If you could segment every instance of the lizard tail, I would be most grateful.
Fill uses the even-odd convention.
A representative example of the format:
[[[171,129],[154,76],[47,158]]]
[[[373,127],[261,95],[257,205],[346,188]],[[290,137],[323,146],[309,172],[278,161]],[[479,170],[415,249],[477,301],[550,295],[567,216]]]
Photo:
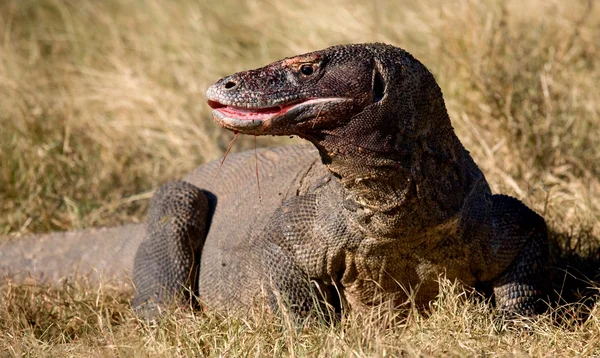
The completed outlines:
[[[99,228],[80,231],[52,233],[7,239],[0,239],[0,281],[10,280],[16,283],[20,283],[31,280],[41,283],[56,283],[65,278],[83,278],[89,282],[95,282],[119,279],[130,283],[131,275],[135,253],[146,232],[145,224],[132,224],[110,228]]]

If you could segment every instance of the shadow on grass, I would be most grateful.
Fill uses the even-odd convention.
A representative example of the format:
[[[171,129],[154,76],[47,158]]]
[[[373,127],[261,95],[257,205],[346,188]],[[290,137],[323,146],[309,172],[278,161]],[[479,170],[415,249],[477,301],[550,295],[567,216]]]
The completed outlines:
[[[591,228],[584,228],[577,232],[559,232],[553,229],[549,229],[550,263],[550,269],[553,289],[555,293],[554,299],[559,311],[577,319],[586,319],[594,305],[600,297],[600,239],[594,235]]]

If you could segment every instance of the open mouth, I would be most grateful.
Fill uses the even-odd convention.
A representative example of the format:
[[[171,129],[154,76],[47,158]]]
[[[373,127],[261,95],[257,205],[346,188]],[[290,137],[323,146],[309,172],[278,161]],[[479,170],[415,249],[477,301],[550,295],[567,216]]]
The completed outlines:
[[[278,115],[282,115],[297,105],[308,102],[308,101],[290,103],[284,106],[269,107],[253,109],[241,108],[222,104],[216,101],[208,100],[208,104],[212,109],[223,117],[235,120],[258,121],[263,121]]]
[[[312,107],[319,110],[314,113],[321,113],[321,110],[326,108],[330,103],[351,101],[347,98],[332,97],[334,98],[322,98],[304,99],[292,102],[279,106],[248,109],[225,104],[214,100],[207,100],[208,104],[213,110],[213,117],[220,125],[231,130],[254,130],[262,126],[266,122],[270,122],[279,118],[283,118],[286,113],[294,116],[298,116]]]

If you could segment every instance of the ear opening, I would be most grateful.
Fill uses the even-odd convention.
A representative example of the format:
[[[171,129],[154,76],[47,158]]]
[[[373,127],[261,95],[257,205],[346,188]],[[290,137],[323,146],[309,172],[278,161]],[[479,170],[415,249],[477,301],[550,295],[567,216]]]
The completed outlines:
[[[374,66],[373,83],[372,89],[373,93],[373,98],[375,103],[381,101],[385,94],[386,85],[384,79],[379,70],[377,64]]]

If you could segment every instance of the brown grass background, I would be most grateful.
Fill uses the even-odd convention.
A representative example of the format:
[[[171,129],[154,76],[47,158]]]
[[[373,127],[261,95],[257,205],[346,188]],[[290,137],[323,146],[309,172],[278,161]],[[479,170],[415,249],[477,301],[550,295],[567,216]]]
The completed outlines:
[[[483,300],[463,299],[464,293],[449,282],[429,313],[388,311],[384,307],[365,314],[353,313],[334,326],[320,321],[295,329],[285,317],[229,317],[178,309],[153,326],[137,320],[129,308],[130,295],[106,288],[87,288],[71,283],[59,288],[4,285],[0,294],[0,351],[3,355],[60,356],[234,356],[539,355],[600,355],[600,308],[595,302],[600,266],[600,65],[600,5],[593,1],[528,0],[522,1],[429,0],[417,2],[338,0],[319,2],[306,0],[182,1],[138,0],[7,0],[0,2],[0,235],[17,235],[142,221],[153,189],[222,154],[233,134],[215,127],[203,94],[208,85],[222,76],[293,55],[340,43],[382,41],[406,48],[430,68],[441,85],[456,132],[484,172],[493,190],[515,196],[546,217],[551,233],[555,289],[563,295],[559,306],[534,322],[504,323]],[[260,138],[259,146],[294,142],[287,138]],[[240,139],[236,150],[252,148],[252,138]]]

